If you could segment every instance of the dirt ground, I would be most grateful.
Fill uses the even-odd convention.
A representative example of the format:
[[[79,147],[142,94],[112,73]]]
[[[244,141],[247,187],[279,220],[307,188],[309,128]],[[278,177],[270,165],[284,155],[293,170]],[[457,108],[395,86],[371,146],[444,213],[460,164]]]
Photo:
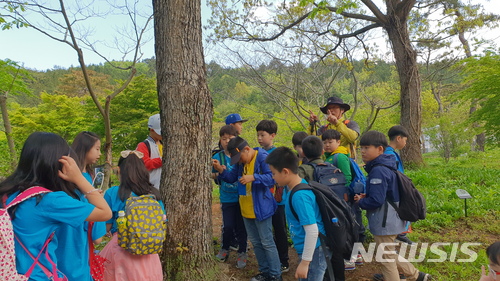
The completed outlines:
[[[236,262],[237,256],[236,252],[231,251],[228,260],[224,263],[220,263],[222,275],[221,281],[246,281],[252,279],[250,278],[258,273],[258,267],[256,259],[252,249],[251,243],[249,243],[248,258],[247,268],[241,269],[236,268]],[[346,271],[346,281],[371,281],[374,273],[381,273],[377,265],[373,263],[366,263],[351,271]],[[221,230],[222,220],[220,204],[212,204],[213,233],[213,237],[221,237]],[[289,248],[290,266],[290,271],[282,275],[284,281],[288,281],[297,280],[294,276],[298,261],[298,257],[296,252],[293,248]],[[215,249],[218,251],[220,245],[216,245]]]

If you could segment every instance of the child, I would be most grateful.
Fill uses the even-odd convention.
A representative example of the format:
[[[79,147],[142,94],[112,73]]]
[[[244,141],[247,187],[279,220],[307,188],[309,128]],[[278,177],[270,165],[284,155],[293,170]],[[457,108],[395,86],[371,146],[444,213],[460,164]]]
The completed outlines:
[[[324,151],[323,146],[321,139],[315,136],[307,136],[302,142],[302,150],[304,154],[308,161],[308,164],[303,164],[299,166],[298,171],[298,175],[302,178],[309,182],[314,180],[314,169],[310,164],[317,164],[324,163],[321,157]]]
[[[276,122],[272,120],[263,120],[258,123],[258,124],[256,128],[257,134],[257,139],[258,141],[260,146],[269,153],[270,153],[276,148],[273,144],[273,141],[276,135],[278,128]]]
[[[55,234],[58,238],[58,246],[56,253],[60,262],[60,270],[65,273],[69,280],[73,280],[92,281],[89,263],[89,242],[88,237],[89,223],[86,222],[75,228],[69,225],[66,225],[58,229]],[[94,173],[91,166],[96,163],[101,154],[100,149],[101,142],[98,136],[91,132],[84,131],[78,134],[75,138],[72,144],[72,148],[75,153],[78,165],[82,170],[83,175],[92,185]],[[92,239],[95,244],[99,244],[106,233],[105,221],[92,223]],[[79,200],[83,202],[88,202],[84,195],[77,190]]]
[[[301,280],[322,281],[327,267],[325,256],[322,249],[318,235],[319,232],[325,234],[324,228],[320,211],[313,192],[310,190],[302,190],[294,195],[292,201],[285,200],[286,207],[286,216],[289,223],[289,228],[294,245],[300,258],[300,262],[295,273],[295,277]],[[270,154],[266,159],[266,163],[268,163],[272,172],[274,180],[281,186],[286,186],[291,190],[300,184],[307,182],[298,175],[298,159],[291,149],[284,147],[279,147]],[[291,210],[291,205],[293,205],[299,219],[294,216]]]
[[[147,139],[137,145],[136,149],[144,154],[143,161],[146,167],[150,174],[149,178],[151,183],[159,190],[161,175],[163,146],[162,146],[161,123],[159,114],[155,114],[149,118],[148,123],[149,135]]]
[[[220,181],[220,198],[223,222],[222,235],[222,245],[220,251],[215,257],[221,261],[226,261],[229,256],[229,248],[235,236],[238,243],[238,249],[237,268],[245,268],[247,261],[247,235],[244,224],[238,199],[239,195],[238,196],[237,184]],[[230,140],[238,135],[238,133],[235,127],[230,125],[225,125],[219,130],[220,140],[219,142],[223,150],[215,154],[212,158],[218,160],[221,164],[225,166],[229,172],[235,167],[230,164],[230,156],[227,147]],[[213,177],[216,179],[218,177],[218,173],[213,173]]]
[[[233,169],[229,171],[222,166],[218,160],[212,159],[213,167],[220,173],[219,179],[229,183],[238,182],[238,189],[240,206],[248,237],[252,243],[259,266],[260,273],[252,278],[253,281],[264,280],[282,280],[278,254],[275,243],[273,240],[272,225],[272,216],[276,210],[276,202],[271,193],[270,189],[274,184],[271,172],[265,160],[268,154],[263,148],[256,148],[252,149],[244,139],[238,136],[230,140],[227,148],[231,156],[231,165],[236,165]]]
[[[341,135],[338,131],[331,129],[327,129],[321,136],[323,143],[324,147],[324,151],[325,161],[332,164],[341,170],[345,176],[346,180],[346,187],[350,184],[352,179],[350,161],[348,158],[348,150],[344,146],[340,146],[340,141]]]
[[[489,260],[488,269],[488,273],[486,273],[485,268],[486,267],[482,266],[482,275],[479,281],[489,281],[500,280],[500,241],[499,241],[492,244],[487,248],[486,253],[488,256]]]
[[[390,128],[388,132],[388,136],[390,141],[389,144],[384,153],[386,154],[390,154],[394,155],[396,159],[397,169],[403,173],[404,171],[403,163],[399,154],[394,150],[399,150],[403,149],[406,145],[407,139],[409,135],[406,129],[403,126],[397,125]]]
[[[368,173],[366,189],[366,194],[358,194],[354,196],[354,200],[358,203],[361,208],[367,210],[367,216],[370,230],[378,247],[382,247],[376,251],[384,251],[383,260],[394,260],[394,262],[381,262],[383,277],[385,281],[395,281],[401,279],[398,270],[410,281],[423,281],[432,280],[430,275],[419,271],[409,262],[395,252],[394,240],[398,234],[404,231],[405,227],[405,222],[398,217],[396,210],[386,201],[391,200],[397,204],[399,201],[399,194],[396,175],[391,169],[396,169],[396,164],[394,158],[390,155],[384,154],[384,150],[388,145],[386,137],[381,133],[377,131],[369,131],[363,135],[360,141],[362,159],[366,163],[365,168]]]
[[[299,159],[299,166],[307,163],[307,159],[303,153],[302,146],[302,141],[309,135],[305,132],[301,131],[297,132],[295,132],[292,137],[292,141],[293,147],[296,151],[298,155]]]
[[[394,150],[400,150],[404,148],[408,137],[408,132],[403,126],[397,125],[390,128],[388,132],[389,142],[389,146],[385,149],[384,153],[395,156],[397,168],[400,172],[404,173],[403,163],[399,154]],[[407,237],[407,233],[410,226],[410,222],[407,222],[407,226],[405,232],[397,235],[396,240],[402,242],[409,244],[413,244],[413,242]]]
[[[241,119],[243,118],[239,115],[241,114],[234,113],[228,115],[225,120],[226,125],[230,125],[235,127],[237,129],[238,135],[241,135],[243,127],[243,123],[249,120],[245,119]]]
[[[10,203],[20,193],[33,186],[40,186],[52,191],[29,199],[19,204],[11,213],[14,232],[19,239],[15,241],[16,262],[17,270],[20,274],[25,274],[32,265],[34,260],[28,255],[37,256],[40,252],[43,244],[52,233],[62,227],[81,227],[85,221],[107,221],[111,216],[111,211],[102,196],[84,177],[75,161],[70,156],[73,152],[64,139],[54,133],[35,132],[28,137],[21,152],[18,166],[13,174],[0,183],[0,198],[7,196],[6,204]],[[82,259],[88,262],[88,257],[77,256],[71,251],[61,251],[56,255],[58,245],[57,241],[63,237],[57,237],[54,243],[50,243],[46,254],[40,255],[39,262],[52,272],[51,259],[60,268],[60,264],[65,262],[70,263]],[[39,266],[35,266],[29,280],[50,280]],[[87,202],[80,201],[78,193],[85,194]],[[83,239],[79,236],[65,238],[66,240],[75,239]],[[64,274],[72,274],[67,270]],[[85,276],[91,275],[86,272]]]
[[[323,148],[323,143],[319,137],[315,136],[308,136],[303,140],[302,145],[302,149],[304,154],[308,161],[309,164],[303,164],[298,167],[298,173],[299,177],[304,179],[309,182],[314,180],[314,168],[310,164],[319,164],[324,163],[321,157],[324,151]],[[332,255],[331,262],[333,268],[333,272],[335,276],[335,280],[340,281],[345,280],[345,269],[344,260],[341,256],[334,252]]]
[[[99,254],[108,260],[105,264],[104,281],[140,280],[151,281],[163,280],[163,276],[161,263],[158,254],[134,255],[121,248],[118,244],[118,239],[116,221],[119,211],[125,211],[126,200],[131,196],[139,196],[147,194],[152,194],[156,197],[163,209],[163,204],[160,199],[160,192],[149,181],[149,174],[142,160],[143,156],[142,152],[127,150],[121,152],[121,156],[118,163],[120,182],[120,186],[115,186],[106,191],[104,198],[109,205],[113,213],[112,218],[107,221],[107,230],[111,232],[112,238]]]
[[[281,272],[289,272],[288,238],[286,228],[285,208],[282,198],[284,186],[275,186],[274,192],[274,196],[277,202],[277,209],[272,218],[272,223],[274,231],[274,238],[280,259],[281,267]],[[277,132],[277,123],[272,120],[261,120],[256,127],[258,141],[263,149],[270,153],[277,147],[272,144]]]
[[[72,148],[78,158],[77,163],[81,168],[83,175],[87,179],[91,184],[95,175],[92,166],[97,162],[101,155],[101,142],[99,137],[97,134],[87,131],[83,131],[76,136],[72,144]]]
[[[339,168],[345,176],[346,180],[346,186],[349,186],[352,180],[351,163],[348,157],[348,153],[346,148],[340,145],[341,134],[337,131],[332,129],[327,129],[321,136],[324,146],[324,150],[325,162],[328,162]],[[352,203],[352,194],[349,198],[350,205],[356,217],[356,220],[359,226],[358,242],[364,243],[365,234],[364,236],[365,229],[362,220],[362,212],[358,205]],[[345,270],[354,270],[356,265],[360,265],[364,263],[360,254],[349,260],[345,260]]]

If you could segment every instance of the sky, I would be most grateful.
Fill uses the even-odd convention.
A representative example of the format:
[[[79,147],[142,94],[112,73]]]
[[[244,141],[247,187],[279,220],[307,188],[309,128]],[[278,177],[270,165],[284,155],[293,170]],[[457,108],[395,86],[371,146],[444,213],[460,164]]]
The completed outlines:
[[[35,69],[42,71],[58,67],[67,68],[71,66],[78,66],[78,62],[76,52],[71,47],[64,43],[53,40],[37,31],[30,28],[13,29],[0,31],[0,59],[9,59],[17,62],[26,68]],[[121,16],[109,16],[85,21],[85,25],[88,29],[85,31],[93,34],[92,39],[100,43],[99,48],[107,58],[118,60],[122,59],[124,55],[112,48],[105,47],[105,45],[111,45],[115,44],[110,34],[117,34],[117,28],[129,23],[128,18]],[[149,30],[146,35],[146,42],[142,49],[142,59],[154,57],[153,23],[151,21]],[[86,64],[94,64],[103,63],[104,59],[96,55],[92,52],[84,49],[84,53]],[[472,2],[483,2],[488,11],[500,11],[500,1],[496,0],[489,1],[485,0],[476,0]],[[206,25],[211,12],[209,8],[205,5],[206,1],[202,0],[202,17],[203,25]],[[500,46],[500,32],[497,31],[485,30],[483,35],[495,40]],[[205,46],[206,54],[206,60],[210,61],[211,57],[210,54],[213,48]],[[125,41],[122,36],[117,42],[123,46]],[[142,7],[140,11],[150,11],[151,7]],[[101,4],[96,4],[98,12],[102,12],[104,8],[98,6]],[[145,3],[150,6],[151,1],[138,1]],[[205,36],[208,31],[203,30]],[[383,42],[380,46],[386,46]],[[122,32],[122,34],[127,34],[127,32]]]

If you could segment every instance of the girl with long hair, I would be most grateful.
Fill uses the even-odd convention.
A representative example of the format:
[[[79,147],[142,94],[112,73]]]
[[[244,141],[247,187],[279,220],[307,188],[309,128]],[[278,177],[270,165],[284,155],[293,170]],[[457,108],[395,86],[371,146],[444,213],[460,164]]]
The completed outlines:
[[[83,176],[80,169],[73,158],[74,154],[65,140],[56,134],[43,132],[35,132],[28,137],[24,144],[16,170],[0,184],[0,198],[4,199],[0,204],[4,206],[14,200],[16,196],[34,186],[40,186],[51,191],[28,199],[9,210],[11,216],[14,233],[17,239],[15,241],[16,265],[18,273],[25,274],[35,261],[30,256],[37,256],[41,251],[44,243],[57,229],[67,225],[77,227],[85,221],[107,221],[112,214],[110,209],[103,197]],[[58,237],[54,236],[47,248],[47,255],[40,255],[39,263],[35,265],[29,280],[38,281],[50,280],[48,276],[43,272],[42,266],[51,270],[52,266],[51,260],[57,267],[62,261],[58,259],[55,253],[58,246]],[[89,202],[83,202],[79,200],[78,192],[84,194]],[[59,271],[58,276],[64,276]]]
[[[59,237],[59,246],[56,252],[57,257],[60,261],[60,270],[67,276],[69,280],[88,281],[92,281],[90,265],[89,261],[94,253],[89,252],[91,247],[88,236],[89,229],[91,229],[91,239],[96,244],[100,243],[103,237],[106,233],[106,222],[83,222],[77,227],[67,225],[60,228],[56,231],[56,236]],[[101,155],[100,148],[101,142],[99,136],[91,132],[85,131],[78,134],[75,138],[71,147],[74,152],[77,164],[80,168],[83,175],[91,185],[95,176],[92,167],[97,161]],[[88,202],[83,193],[77,190],[76,193],[79,201]]]
[[[134,255],[121,248],[118,244],[117,226],[116,221],[119,211],[124,211],[127,199],[132,196],[139,196],[149,194],[153,194],[163,208],[163,203],[159,200],[160,196],[159,190],[152,185],[149,180],[149,174],[142,160],[143,153],[139,151],[126,150],[121,152],[121,156],[118,162],[120,185],[112,187],[106,192],[104,197],[111,209],[113,214],[112,219],[107,222],[107,229],[112,234],[112,238],[100,253],[100,255],[108,260],[105,264],[104,281],[133,281],[137,280],[150,281],[163,280],[163,276],[161,263],[158,254]]]

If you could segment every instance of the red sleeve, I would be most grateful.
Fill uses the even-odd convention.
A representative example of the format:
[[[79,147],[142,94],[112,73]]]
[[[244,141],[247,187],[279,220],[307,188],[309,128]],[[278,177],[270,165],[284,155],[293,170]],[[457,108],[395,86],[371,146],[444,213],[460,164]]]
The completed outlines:
[[[148,149],[145,143],[144,142],[140,142],[137,146],[136,150],[141,152],[144,154],[143,161],[146,167],[149,171],[162,167],[162,159],[160,158],[155,158],[151,159],[149,153]]]

